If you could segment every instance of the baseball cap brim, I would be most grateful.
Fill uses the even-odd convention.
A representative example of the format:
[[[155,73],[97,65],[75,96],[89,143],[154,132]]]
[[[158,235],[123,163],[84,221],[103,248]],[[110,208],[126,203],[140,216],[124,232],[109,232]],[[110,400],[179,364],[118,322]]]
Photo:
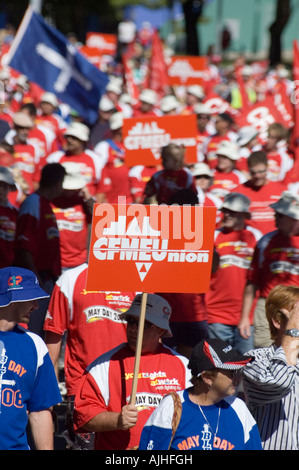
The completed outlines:
[[[163,337],[172,337],[172,333],[169,324],[169,319],[171,312],[171,308],[166,300],[160,296],[153,294],[148,294],[148,297],[146,307],[145,319],[154,325],[166,331]],[[127,311],[119,315],[121,319],[126,319],[126,316],[130,315],[139,318],[141,313],[141,295],[137,295],[134,299],[131,305]]]
[[[221,340],[214,338],[202,341],[195,346],[192,352],[188,366],[191,371],[193,376],[200,376],[202,372],[213,369],[236,370],[241,368],[253,360],[253,356],[241,355],[227,343]]]
[[[0,269],[0,307],[4,307],[10,305],[11,303],[28,301],[37,300],[50,297],[50,295],[41,288],[34,273],[24,268],[11,267],[7,268]]]

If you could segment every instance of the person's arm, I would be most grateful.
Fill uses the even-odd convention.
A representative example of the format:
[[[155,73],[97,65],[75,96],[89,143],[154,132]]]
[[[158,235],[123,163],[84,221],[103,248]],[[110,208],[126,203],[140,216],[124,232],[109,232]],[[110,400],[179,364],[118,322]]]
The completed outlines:
[[[58,381],[58,364],[61,347],[62,339],[62,335],[55,333],[51,331],[46,331],[45,334],[45,342],[49,351],[49,354],[53,364],[55,371],[57,379]]]
[[[243,297],[243,302],[241,316],[238,328],[241,336],[246,339],[250,337],[251,333],[250,328],[250,314],[251,310],[254,300],[257,288],[253,283],[247,282],[244,290]]]
[[[54,450],[53,426],[52,415],[50,410],[41,410],[43,411],[31,412],[29,414],[29,419],[31,431],[35,446],[37,450]]]
[[[84,429],[91,432],[102,432],[120,430],[127,430],[135,426],[137,422],[138,416],[138,412],[136,406],[128,404],[123,407],[120,413],[116,412],[111,412],[105,411],[100,413],[93,418],[84,425]]]

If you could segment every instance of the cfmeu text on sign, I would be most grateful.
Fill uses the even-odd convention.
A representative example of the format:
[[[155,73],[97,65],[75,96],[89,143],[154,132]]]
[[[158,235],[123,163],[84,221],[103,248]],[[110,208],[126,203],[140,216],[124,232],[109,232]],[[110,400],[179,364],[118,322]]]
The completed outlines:
[[[127,205],[95,204],[93,216],[86,290],[114,290],[152,292],[206,292],[209,286],[213,253],[213,243],[216,214],[216,209],[212,207],[167,205],[141,205],[137,204]]]

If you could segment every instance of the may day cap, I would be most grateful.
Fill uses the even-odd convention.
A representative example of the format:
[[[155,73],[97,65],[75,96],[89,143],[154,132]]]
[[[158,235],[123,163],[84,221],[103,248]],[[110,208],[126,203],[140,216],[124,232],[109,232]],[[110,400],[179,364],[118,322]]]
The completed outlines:
[[[189,362],[188,367],[191,371],[193,377],[199,377],[203,371],[207,371],[216,368],[230,370],[236,370],[241,368],[253,360],[253,357],[239,354],[230,344],[217,338],[212,338],[203,340],[194,347]]]
[[[294,195],[288,191],[283,191],[280,198],[276,203],[270,204],[270,207],[274,209],[277,212],[281,214],[285,215],[294,219],[299,220],[299,197]]]
[[[171,315],[171,308],[168,302],[162,297],[158,295],[154,294],[148,294],[147,297],[145,319],[151,323],[167,331],[163,337],[171,337],[172,335],[169,324],[169,320]],[[125,319],[127,315],[131,315],[136,317],[140,317],[142,298],[142,294],[137,294],[134,299],[131,305],[127,311],[119,315],[121,318]]]
[[[216,155],[221,155],[226,157],[232,160],[238,160],[240,156],[238,151],[238,147],[235,143],[228,141],[225,140],[221,141],[218,148],[216,152]]]
[[[227,194],[224,199],[221,209],[227,209],[236,212],[242,212],[247,213],[249,219],[251,217],[250,210],[250,203],[251,205],[250,199],[246,196],[240,193],[236,192],[232,192]]]
[[[72,122],[66,130],[64,134],[66,136],[71,136],[76,138],[86,143],[89,139],[89,129],[85,124],[78,122]]]
[[[11,191],[16,191],[17,189],[14,179],[12,171],[8,168],[3,166],[0,166],[0,181],[5,183],[9,185]]]
[[[109,98],[104,95],[100,100],[99,104],[99,108],[100,110],[105,112],[109,111],[113,111],[115,109],[115,105],[113,103]]]
[[[27,301],[40,299],[50,297],[40,286],[36,275],[31,271],[24,268],[16,267],[8,267],[0,269],[0,307],[4,307],[12,303],[17,302]]]
[[[68,190],[78,190],[84,188],[86,185],[86,180],[81,176],[80,171],[80,165],[79,163],[70,161],[71,162],[63,162],[62,165],[65,169],[66,170],[66,174],[63,181],[63,189]]]

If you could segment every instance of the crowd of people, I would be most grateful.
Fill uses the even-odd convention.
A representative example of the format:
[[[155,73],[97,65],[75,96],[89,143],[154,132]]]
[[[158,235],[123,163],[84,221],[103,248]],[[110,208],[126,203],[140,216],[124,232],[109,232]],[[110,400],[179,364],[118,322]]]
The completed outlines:
[[[139,36],[137,31],[133,45],[122,44],[121,54],[104,63],[109,82],[98,106],[98,121],[91,126],[52,93],[43,90],[15,70],[2,66],[0,78],[4,86],[0,112],[0,388],[1,401],[0,449],[28,449],[26,431],[30,425],[35,449],[53,449],[51,410],[56,403],[67,402],[67,413],[64,433],[67,449],[96,450],[148,449],[207,450],[297,450],[299,446],[298,359],[299,337],[299,212],[298,161],[294,123],[271,122],[262,133],[253,125],[240,125],[235,115],[241,116],[245,106],[253,106],[282,89],[289,99],[293,90],[290,73],[284,65],[258,72],[241,57],[231,66],[224,66],[213,56],[209,56],[206,81],[189,86],[165,87],[163,95],[145,85],[150,63],[151,36]],[[216,207],[213,262],[209,292],[185,293],[156,292],[147,295],[140,369],[135,400],[131,400],[138,326],[142,296],[136,292],[86,290],[90,231],[94,203],[116,203],[125,196],[127,204],[183,204]],[[189,114],[197,116],[197,163],[185,163],[185,147],[171,141],[161,149],[161,162],[155,166],[138,165],[128,168],[122,130],[125,119]],[[122,65],[129,46],[130,56],[128,63],[138,98],[130,96]],[[206,97],[212,90],[227,105],[225,110],[210,109]],[[244,394],[237,397],[240,378]]]

